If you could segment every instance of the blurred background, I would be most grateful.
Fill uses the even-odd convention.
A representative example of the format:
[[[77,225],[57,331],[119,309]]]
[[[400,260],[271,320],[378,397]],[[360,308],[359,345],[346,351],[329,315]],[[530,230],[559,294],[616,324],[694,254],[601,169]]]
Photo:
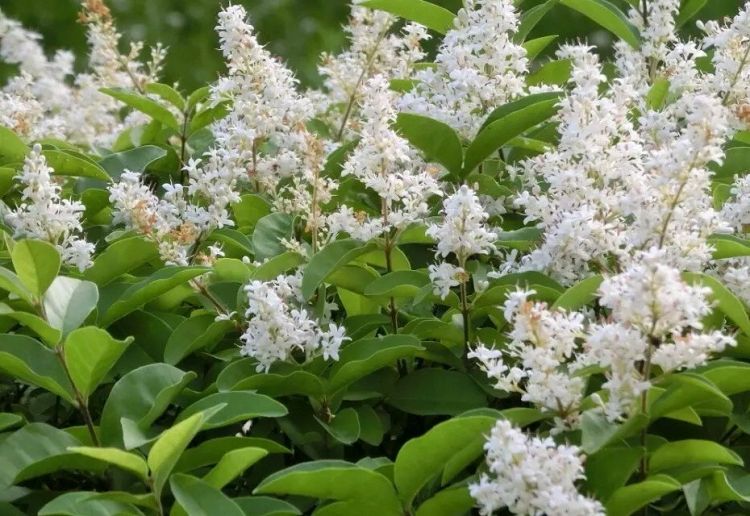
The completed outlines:
[[[127,40],[136,39],[151,44],[160,41],[170,48],[163,81],[168,83],[179,82],[184,89],[192,89],[212,81],[224,71],[214,30],[217,10],[228,0],[108,0],[118,27]],[[341,27],[346,21],[349,5],[345,0],[232,0],[246,7],[257,30],[259,39],[275,54],[282,57],[305,85],[315,86],[319,81],[316,68],[318,55],[323,51],[336,51],[346,44]],[[7,16],[18,19],[25,25],[43,35],[45,47],[50,53],[59,48],[68,48],[78,55],[77,66],[84,67],[86,57],[85,29],[76,22],[79,0],[0,0],[0,7]],[[606,48],[609,41],[609,34],[600,30],[584,17],[559,5],[540,24],[530,36],[556,34],[566,39],[585,31],[590,41]],[[702,19],[715,19],[735,13],[745,0],[709,0],[698,16]],[[461,6],[461,0],[431,0],[455,12]],[[14,70],[0,64],[0,83]],[[521,7],[526,10],[544,0],[524,0]],[[625,8],[625,0],[613,0]]]

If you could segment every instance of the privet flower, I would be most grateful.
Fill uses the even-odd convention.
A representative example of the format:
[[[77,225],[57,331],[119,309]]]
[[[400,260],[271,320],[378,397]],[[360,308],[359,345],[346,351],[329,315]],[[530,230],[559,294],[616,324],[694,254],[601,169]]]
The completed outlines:
[[[247,328],[240,338],[244,344],[240,349],[241,354],[255,358],[258,362],[257,371],[268,371],[273,363],[291,359],[294,353],[298,352],[308,359],[314,354],[320,354],[327,360],[338,360],[339,347],[349,338],[345,336],[344,328],[328,322],[326,330],[307,311],[306,304],[301,292],[301,273],[294,275],[281,275],[271,281],[253,281],[244,287],[247,294],[248,307],[245,313],[247,320]]]
[[[337,139],[354,136],[361,128],[360,106],[363,86],[374,76],[381,75],[389,79],[411,77],[414,64],[426,56],[421,44],[430,38],[425,27],[415,23],[407,23],[398,34],[391,31],[398,18],[383,11],[353,5],[348,23],[344,28],[349,40],[349,47],[337,55],[323,53],[318,70],[323,80],[323,91],[309,92],[317,114],[328,122],[337,132]]]
[[[40,145],[36,143],[30,153],[26,156],[22,172],[16,178],[24,185],[21,204],[5,214],[5,221],[14,231],[14,238],[29,238],[47,241],[56,246],[61,255],[63,263],[77,268],[81,272],[92,264],[91,257],[95,247],[81,236],[82,230],[81,219],[85,208],[81,202],[60,198],[61,188],[52,177],[53,170],[48,166]]]
[[[273,192],[280,178],[293,176],[303,166],[301,149],[305,142],[303,131],[305,121],[312,117],[313,109],[310,101],[296,91],[297,82],[291,71],[270,54],[256,39],[253,26],[246,22],[246,12],[242,6],[234,5],[221,10],[217,27],[222,53],[227,61],[228,73],[212,87],[212,103],[231,101],[231,109],[228,116],[214,123],[212,128],[216,141],[216,153],[208,156],[207,168],[221,171],[226,177],[222,180],[233,182],[243,179],[252,181],[256,188]],[[201,174],[200,168],[195,172]]]
[[[328,216],[327,223],[332,237],[341,231],[361,240],[368,240],[379,236],[385,232],[402,229],[425,218],[429,211],[428,199],[441,193],[436,177],[436,170],[423,162],[405,140],[390,127],[397,114],[394,107],[395,95],[390,89],[386,78],[379,75],[369,80],[364,89],[362,112],[363,126],[357,147],[352,151],[344,165],[341,175],[354,177],[378,195],[381,201],[381,210],[378,216],[354,213],[349,206],[343,206],[337,211]]]
[[[481,515],[490,515],[502,508],[519,515],[553,515],[592,516],[604,515],[604,509],[600,503],[579,493],[575,484],[585,478],[582,454],[578,447],[571,445],[557,445],[553,439],[528,436],[505,419],[501,419],[496,422],[485,445],[488,473],[482,474],[478,482],[469,486],[470,495],[476,500]]]
[[[435,66],[419,70],[414,76],[418,82],[413,90],[405,94],[401,102],[402,110],[425,115],[445,122],[466,138],[472,138],[481,125],[485,115],[495,108],[522,94],[525,90],[524,78],[527,71],[528,62],[525,49],[512,41],[518,28],[519,16],[511,0],[464,0],[464,6],[457,15],[454,28],[446,33],[435,59]]]
[[[568,366],[573,360],[578,349],[577,339],[584,333],[584,315],[576,312],[571,313],[548,309],[545,303],[532,301],[528,299],[535,291],[518,291],[510,294],[504,305],[504,316],[513,329],[509,334],[509,342],[504,352],[480,344],[468,354],[468,358],[476,358],[489,378],[495,381],[495,387],[502,390],[521,393],[522,399],[556,415],[558,429],[571,428],[578,424],[579,410],[585,386],[585,379],[568,373]]]

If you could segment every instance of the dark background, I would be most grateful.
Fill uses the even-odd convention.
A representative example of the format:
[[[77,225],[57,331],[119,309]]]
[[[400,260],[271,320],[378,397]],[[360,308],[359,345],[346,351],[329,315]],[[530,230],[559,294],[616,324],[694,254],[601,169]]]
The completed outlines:
[[[227,0],[108,0],[119,29],[124,35],[124,40],[143,39],[148,45],[159,41],[170,47],[163,82],[179,82],[183,88],[192,89],[212,81],[224,71],[214,30],[217,12]],[[273,53],[282,57],[297,73],[303,84],[315,86],[319,81],[316,71],[317,57],[322,51],[336,51],[346,44],[341,27],[346,21],[349,5],[341,0],[233,0],[247,8],[261,41],[267,44]],[[77,67],[85,66],[86,48],[84,28],[75,21],[79,5],[78,0],[0,0],[0,8],[10,17],[17,19],[43,35],[45,48],[50,52],[62,47],[73,50],[78,56]],[[609,36],[581,15],[558,5],[540,24],[530,36],[556,34],[567,40],[586,32],[591,42],[607,47]],[[709,0],[699,17],[705,19],[723,17],[737,11],[743,0]],[[462,0],[431,0],[456,12]],[[13,69],[0,64],[0,83]],[[524,0],[521,9],[527,9],[543,0]],[[613,0],[624,7],[624,0]]]

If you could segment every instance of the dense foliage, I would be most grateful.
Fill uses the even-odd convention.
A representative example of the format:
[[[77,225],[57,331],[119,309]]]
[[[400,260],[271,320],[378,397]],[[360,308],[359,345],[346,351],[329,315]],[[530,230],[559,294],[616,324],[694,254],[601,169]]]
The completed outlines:
[[[345,50],[319,59],[320,89],[303,90],[292,72],[260,44],[242,6],[221,9],[216,29],[227,69],[215,83],[191,92],[160,82],[166,50],[123,41],[104,0],[84,0],[79,19],[86,27],[90,67],[76,74],[70,52],[44,53],[37,35],[0,12],[0,58],[19,70],[0,91],[0,185],[3,237],[0,274],[0,513],[5,514],[449,515],[508,513],[529,515],[744,514],[750,509],[750,316],[750,175],[750,2],[725,21],[691,22],[707,0],[632,0],[627,13],[605,0],[549,0],[524,10],[509,0],[466,0],[457,14],[424,0],[368,0],[352,7]],[[554,35],[529,38],[539,21],[567,8],[589,18],[616,39],[611,58],[586,43],[559,43]]]

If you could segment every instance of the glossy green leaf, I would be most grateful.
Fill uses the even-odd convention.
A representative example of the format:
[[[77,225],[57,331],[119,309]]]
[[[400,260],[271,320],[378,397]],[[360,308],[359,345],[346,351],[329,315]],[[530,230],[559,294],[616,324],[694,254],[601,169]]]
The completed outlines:
[[[146,145],[107,155],[98,163],[109,175],[114,180],[118,180],[124,171],[140,172],[144,171],[154,162],[167,156],[167,151],[163,148],[152,145]]]
[[[326,246],[312,257],[304,272],[302,283],[302,293],[305,299],[309,299],[315,292],[320,284],[324,282],[327,277],[337,269],[342,266],[347,264],[356,258],[369,252],[376,248],[375,243],[370,243],[364,244],[358,240],[350,239],[345,239],[332,242]]]
[[[0,267],[0,290],[3,290],[15,295],[31,304],[33,301],[33,294],[15,273],[3,267]]]
[[[501,147],[510,140],[553,116],[557,110],[558,94],[543,93],[534,95],[509,104],[489,116],[485,125],[470,144],[466,151],[463,172],[464,176],[469,173]]]
[[[699,283],[711,289],[713,298],[716,302],[719,309],[746,334],[750,336],[750,319],[741,301],[717,279],[706,274],[684,272],[683,279],[692,284]]]
[[[11,252],[11,256],[14,268],[23,285],[36,296],[41,297],[55,278],[60,270],[61,260],[59,253],[54,246],[46,242],[38,240],[23,240],[15,243]]]
[[[171,86],[161,83],[155,83],[153,82],[146,85],[144,89],[148,93],[154,94],[169,102],[179,110],[185,110],[185,100],[179,92]]]
[[[62,337],[62,333],[58,330],[52,327],[42,318],[29,312],[25,312],[15,311],[7,305],[0,303],[0,316],[8,317],[15,320],[22,325],[37,334],[47,346],[54,347],[59,343]]]
[[[315,417],[318,421],[328,434],[329,434],[337,441],[345,445],[349,445],[355,442],[359,439],[361,432],[361,426],[357,411],[352,408],[345,408],[332,416],[332,420],[327,422]]]
[[[99,297],[97,286],[91,282],[63,276],[57,276],[43,295],[44,312],[49,323],[54,328],[61,331],[64,336],[79,327],[96,307]]]
[[[141,95],[137,93],[120,88],[101,88],[101,92],[108,95],[145,114],[169,128],[178,133],[180,132],[180,126],[174,115],[165,107],[158,102],[150,98]]]
[[[733,465],[743,465],[743,460],[733,451],[713,441],[696,439],[689,439],[665,443],[652,453],[649,459],[649,470],[655,473],[687,465],[696,465],[702,463],[715,463]]]
[[[275,498],[264,496],[248,496],[233,499],[236,504],[241,508],[246,516],[296,516],[302,514],[298,508],[288,502],[283,501]]]
[[[214,467],[203,477],[203,480],[214,488],[221,489],[243,473],[247,469],[260,460],[268,455],[268,451],[261,448],[249,447],[232,450],[226,453]]]
[[[157,271],[147,278],[133,285],[124,292],[117,301],[112,304],[101,318],[100,325],[106,327],[121,318],[142,306],[146,303],[182,284],[208,271],[205,267],[190,266],[192,267],[166,267]]]
[[[118,467],[135,475],[144,482],[148,482],[148,467],[145,460],[138,455],[134,453],[127,452],[117,448],[79,447],[76,446],[68,448],[68,451],[96,459]]]
[[[60,495],[42,507],[37,514],[40,516],[106,516],[123,514],[134,515],[144,514],[134,506],[123,502],[109,500],[97,498],[98,493],[93,491],[78,491],[65,493]]]
[[[435,368],[425,368],[416,371],[400,379],[387,399],[388,404],[410,414],[423,415],[454,415],[486,404],[486,396],[480,387],[467,375],[461,372]]]
[[[395,126],[399,133],[409,141],[413,146],[422,151],[427,161],[441,164],[451,173],[456,176],[460,175],[463,159],[463,152],[459,136],[451,127],[444,123],[425,116],[408,113],[399,113]]]
[[[522,43],[533,29],[551,9],[555,7],[559,2],[559,0],[548,0],[538,5],[536,5],[526,10],[522,13],[518,29],[514,37],[514,41],[517,43]]]
[[[92,394],[127,348],[132,339],[122,341],[114,339],[106,331],[96,327],[91,326],[77,329],[70,333],[65,340],[64,347],[64,355],[71,379],[76,387],[83,396],[87,397]]]
[[[610,516],[629,516],[641,508],[650,503],[659,499],[663,496],[679,489],[681,484],[667,475],[653,475],[643,481],[627,485],[618,489],[606,502],[606,513]]]
[[[320,460],[312,462],[301,463],[272,474],[262,481],[255,490],[254,494],[282,494],[306,496],[323,500],[338,500],[351,503],[350,507],[356,507],[362,516],[402,516],[402,509],[392,485],[386,477],[374,471],[344,461],[334,460]]]
[[[205,481],[188,475],[177,473],[170,480],[170,485],[175,498],[190,516],[214,516],[218,514],[225,516],[245,516],[238,505],[220,491]]]
[[[218,405],[223,404],[223,408],[212,415],[204,424],[205,429],[216,428],[258,417],[281,417],[287,414],[287,410],[282,404],[267,396],[247,391],[231,391],[208,395],[188,407],[177,417],[176,422],[180,422],[196,413]]]
[[[700,12],[703,7],[708,3],[708,0],[683,0],[676,22],[678,27],[682,27],[684,25]]]
[[[418,339],[410,335],[386,335],[388,336],[363,339],[351,343],[342,348],[338,362],[334,365],[329,374],[329,383],[328,388],[330,392],[335,392],[349,385],[353,382],[387,366],[395,366],[397,360],[412,356],[423,349]]]
[[[147,461],[148,466],[152,473],[153,485],[153,490],[157,497],[159,496],[181,454],[199,431],[205,422],[207,413],[199,412],[164,431],[149,451]]]
[[[284,363],[274,364],[269,372],[259,372],[257,368],[257,360],[247,358],[230,363],[217,377],[217,386],[220,391],[239,390],[256,390],[264,394],[276,397],[297,394],[313,396],[318,396],[325,391],[322,379],[314,374],[303,370],[299,367],[292,364]]]
[[[576,10],[589,18],[635,48],[640,47],[640,37],[637,30],[630,22],[625,14],[615,5],[606,0],[560,0],[561,4]]]
[[[49,166],[54,170],[54,174],[58,176],[68,176],[89,178],[104,181],[109,181],[110,177],[102,167],[98,164],[82,157],[76,153],[60,150],[45,150],[43,153]]]
[[[61,363],[55,353],[36,340],[28,336],[12,334],[2,334],[0,338],[0,370],[14,378],[27,383],[41,387],[61,397],[71,403],[75,403],[75,397],[69,380]]]
[[[260,261],[285,253],[286,249],[280,242],[283,239],[290,239],[293,229],[293,220],[291,216],[285,213],[272,213],[261,218],[256,225],[252,237],[252,245],[255,252],[255,260]]]
[[[164,354],[164,361],[173,365],[177,364],[183,359],[197,350],[211,346],[219,342],[230,329],[234,328],[234,323],[230,321],[215,321],[216,314],[204,314],[186,319],[177,326],[167,342]]]
[[[420,504],[414,516],[454,516],[460,514],[467,514],[474,507],[476,502],[469,492],[468,486],[464,485],[460,485],[450,487],[438,492]]]
[[[541,52],[557,39],[559,37],[556,35],[549,35],[551,36],[546,36],[527,41],[522,45],[526,51],[528,59],[531,60],[538,56]]]
[[[143,429],[148,428],[164,411],[173,400],[196,375],[192,372],[185,372],[166,364],[156,363],[143,366],[133,370],[119,379],[112,389],[103,408],[101,419],[101,439],[104,446],[123,446],[123,437],[121,423],[123,418],[136,422]]]
[[[410,0],[407,2],[400,0],[367,0],[361,3],[361,5],[374,9],[386,11],[408,20],[416,22],[441,34],[445,34],[453,25],[454,14],[445,8],[423,0]]]
[[[235,450],[249,447],[262,449],[268,452],[269,454],[290,453],[288,449],[274,441],[260,438],[230,436],[232,437],[221,437],[205,441],[187,450],[183,453],[173,471],[183,472],[192,471],[207,466],[218,464],[225,455]]]
[[[0,126],[0,162],[3,163],[22,162],[29,152],[29,148],[24,143],[12,130],[6,127]]]
[[[552,306],[552,309],[559,309],[571,311],[578,310],[591,303],[596,299],[598,290],[604,278],[598,274],[587,278],[567,289],[555,302]]]

